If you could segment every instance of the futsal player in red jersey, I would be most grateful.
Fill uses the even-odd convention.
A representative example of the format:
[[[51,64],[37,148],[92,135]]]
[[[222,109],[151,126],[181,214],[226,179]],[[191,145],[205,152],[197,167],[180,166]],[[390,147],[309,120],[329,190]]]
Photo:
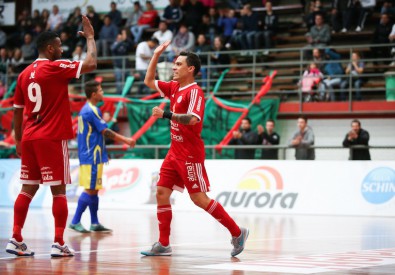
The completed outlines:
[[[95,70],[97,65],[97,55],[93,28],[86,16],[82,16],[83,31],[78,33],[86,38],[87,46],[87,56],[85,60],[72,62],[68,60],[61,60],[62,50],[60,37],[55,32],[44,32],[37,37],[37,48],[40,56],[19,75],[15,94],[14,107],[14,126],[17,152],[21,157],[21,174],[20,178],[22,189],[15,202],[14,209],[14,217],[13,234],[6,248],[6,252],[20,256],[31,256],[35,253],[23,242],[22,231],[30,203],[41,184],[50,186],[53,197],[52,211],[55,222],[55,233],[54,242],[51,248],[51,257],[74,256],[74,250],[64,243],[63,235],[68,215],[67,201],[65,193],[67,184],[71,183],[69,167],[67,140],[73,138],[71,117],[68,94],[68,84],[71,79],[78,78],[82,74]],[[22,127],[24,113],[28,118]]]
[[[170,111],[164,111],[157,106],[153,108],[152,113],[154,117],[170,119],[171,146],[160,170],[156,196],[157,200],[157,215],[160,233],[159,241],[155,243],[150,250],[140,252],[146,256],[170,256],[172,252],[169,241],[172,216],[170,197],[174,189],[182,192],[186,188],[193,203],[206,211],[228,229],[232,236],[231,244],[234,246],[230,256],[235,256],[243,251],[249,233],[248,229],[239,227],[218,202],[209,198],[206,193],[211,190],[204,164],[205,156],[204,142],[201,138],[205,105],[204,93],[194,80],[195,76],[199,72],[201,65],[199,58],[196,54],[189,52],[181,52],[173,66],[173,81],[165,82],[155,80],[156,65],[160,56],[165,50],[171,41],[168,41],[157,47],[150,62],[145,79],[145,83],[148,87],[158,90],[162,96],[170,99]]]

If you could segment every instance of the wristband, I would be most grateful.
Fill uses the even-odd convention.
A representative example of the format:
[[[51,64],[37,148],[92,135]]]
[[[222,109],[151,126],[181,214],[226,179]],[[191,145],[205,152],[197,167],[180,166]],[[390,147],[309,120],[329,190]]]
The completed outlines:
[[[173,113],[170,111],[164,111],[163,116],[163,118],[167,118],[167,119],[171,120],[172,118]]]

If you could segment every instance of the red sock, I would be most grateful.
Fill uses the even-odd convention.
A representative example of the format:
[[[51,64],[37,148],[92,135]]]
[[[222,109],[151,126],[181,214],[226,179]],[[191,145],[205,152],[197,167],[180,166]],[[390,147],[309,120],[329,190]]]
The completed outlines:
[[[221,223],[224,226],[229,230],[232,236],[236,237],[240,236],[241,232],[240,229],[233,219],[232,219],[224,209],[221,204],[214,200],[211,200],[211,201],[208,206],[205,210]]]
[[[170,230],[170,226],[172,218],[172,212],[171,205],[162,205],[157,207],[157,216],[159,224],[159,229],[160,233],[159,242],[164,246],[168,246],[169,244]]]
[[[65,195],[61,194],[62,195],[57,195],[53,196],[53,200],[52,211],[54,217],[55,223],[55,235],[54,242],[57,242],[61,245],[65,245],[64,244],[63,236],[66,225],[68,214],[67,200]]]
[[[17,198],[14,205],[14,218],[13,233],[12,238],[19,242],[22,242],[23,240],[21,233],[21,231],[24,225],[29,207],[29,205],[33,197],[29,194],[21,191]]]

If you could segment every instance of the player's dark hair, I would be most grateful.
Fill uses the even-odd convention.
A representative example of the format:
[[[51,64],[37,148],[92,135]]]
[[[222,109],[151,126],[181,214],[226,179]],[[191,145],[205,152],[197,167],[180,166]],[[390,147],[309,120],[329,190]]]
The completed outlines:
[[[39,52],[44,52],[47,46],[52,44],[57,37],[58,39],[59,35],[56,33],[51,31],[47,31],[42,33],[37,37],[37,40],[36,45]]]
[[[357,119],[353,119],[355,120],[352,120],[351,124],[356,123],[360,126],[358,127],[361,127],[361,124],[359,120]]]
[[[308,122],[308,118],[307,117],[302,115],[303,116],[299,116],[298,119],[303,119],[305,122],[306,124]]]
[[[186,62],[188,66],[194,66],[194,71],[193,75],[195,76],[199,73],[201,66],[201,62],[199,57],[195,53],[189,52],[184,52],[184,51],[180,53],[179,56],[186,56]]]
[[[100,82],[93,80],[89,81],[88,80],[85,84],[85,93],[87,98],[90,99],[93,93],[98,91],[98,87],[102,84]]]

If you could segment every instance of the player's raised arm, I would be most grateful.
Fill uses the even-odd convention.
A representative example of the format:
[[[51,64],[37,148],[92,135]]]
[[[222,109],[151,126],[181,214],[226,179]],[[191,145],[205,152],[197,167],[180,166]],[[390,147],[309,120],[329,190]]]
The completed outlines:
[[[96,69],[97,65],[97,53],[95,41],[94,36],[94,30],[88,18],[84,15],[82,15],[82,19],[83,31],[78,32],[78,34],[85,37],[86,38],[87,52],[86,58],[83,62],[81,70],[81,74],[87,73],[92,71]]]
[[[158,62],[160,56],[166,49],[170,44],[171,42],[170,40],[165,42],[156,48],[153,55],[148,67],[144,82],[148,87],[152,89],[156,89],[155,84],[155,80],[156,66]]]

